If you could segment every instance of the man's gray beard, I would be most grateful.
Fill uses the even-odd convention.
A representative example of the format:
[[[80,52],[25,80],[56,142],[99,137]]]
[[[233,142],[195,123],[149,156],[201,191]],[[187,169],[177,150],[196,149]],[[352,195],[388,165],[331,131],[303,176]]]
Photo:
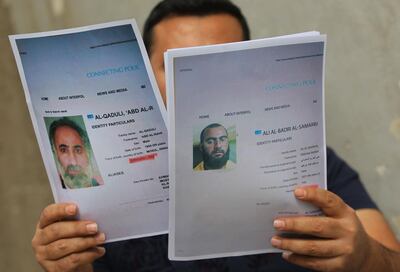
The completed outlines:
[[[93,186],[92,182],[93,172],[91,167],[89,164],[83,171],[82,168],[83,167],[70,165],[66,168],[73,167],[79,167],[82,171],[80,173],[76,175],[73,176],[67,173],[68,171],[64,170],[64,169],[58,161],[58,169],[61,176],[63,180],[65,186],[70,189],[84,188]]]
[[[226,164],[229,159],[229,157],[230,149],[228,145],[228,148],[223,157],[219,158],[214,158],[210,155],[209,155],[205,152],[202,153],[203,157],[204,166],[205,170],[218,169],[222,169]]]

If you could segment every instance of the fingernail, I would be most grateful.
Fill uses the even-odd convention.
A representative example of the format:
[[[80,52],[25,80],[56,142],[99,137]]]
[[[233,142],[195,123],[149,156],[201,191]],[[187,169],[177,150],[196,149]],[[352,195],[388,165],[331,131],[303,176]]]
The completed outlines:
[[[76,211],[76,206],[74,205],[68,205],[66,208],[66,213],[70,215],[75,215]]]
[[[105,240],[105,234],[103,233],[99,233],[96,237],[95,239],[99,242],[104,242]]]
[[[86,225],[86,228],[89,233],[96,233],[98,229],[98,227],[96,223],[93,223]]]
[[[287,251],[286,251],[282,253],[282,258],[287,260],[290,256],[292,253]]]
[[[306,191],[304,189],[298,188],[296,189],[295,189],[294,193],[297,198],[304,198],[306,195]]]
[[[285,222],[282,220],[274,220],[273,225],[275,228],[280,229],[284,228],[285,226]]]
[[[282,243],[281,240],[280,240],[276,238],[272,238],[271,241],[272,246],[279,248],[280,247]]]

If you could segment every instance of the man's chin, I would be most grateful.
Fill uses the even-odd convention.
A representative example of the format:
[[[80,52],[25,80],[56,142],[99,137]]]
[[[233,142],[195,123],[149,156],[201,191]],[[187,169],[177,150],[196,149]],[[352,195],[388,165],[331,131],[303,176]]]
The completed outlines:
[[[81,175],[72,175],[66,174],[64,177],[64,183],[67,187],[71,189],[81,188],[92,187],[91,180],[87,175],[79,174]]]
[[[220,169],[224,168],[226,164],[229,159],[229,148],[227,152],[223,152],[221,151],[215,152],[209,155],[205,153],[203,153],[203,159],[204,165],[206,170],[213,170]]]
[[[223,169],[227,162],[227,157],[226,159],[223,155],[221,158],[214,158],[205,162],[205,165],[207,169]]]

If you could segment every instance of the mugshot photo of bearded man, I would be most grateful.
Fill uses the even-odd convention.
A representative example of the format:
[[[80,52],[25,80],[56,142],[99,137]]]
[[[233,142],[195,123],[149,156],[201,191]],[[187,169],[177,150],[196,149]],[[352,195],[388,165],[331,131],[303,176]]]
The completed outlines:
[[[198,143],[194,140],[193,165],[193,170],[196,171],[214,170],[223,169],[231,169],[235,167],[236,159],[236,148],[235,133],[229,133],[227,128],[218,123],[212,123],[203,128],[200,134],[200,142]],[[234,129],[230,127],[229,129]]]
[[[100,176],[87,133],[86,133],[82,116],[58,117],[59,118],[49,117],[45,117],[45,121],[48,132],[53,154],[62,186],[65,189],[73,189],[84,188],[102,185],[104,184],[102,177]]]

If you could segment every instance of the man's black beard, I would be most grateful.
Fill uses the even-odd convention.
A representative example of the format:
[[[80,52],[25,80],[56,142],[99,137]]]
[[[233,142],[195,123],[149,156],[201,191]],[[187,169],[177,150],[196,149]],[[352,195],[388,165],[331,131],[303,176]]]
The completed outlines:
[[[227,150],[222,157],[219,158],[215,158],[205,152],[202,153],[204,165],[204,168],[205,170],[222,169],[226,164],[229,159],[229,154],[230,152],[229,145]],[[218,150],[215,152],[223,152],[222,150]]]

